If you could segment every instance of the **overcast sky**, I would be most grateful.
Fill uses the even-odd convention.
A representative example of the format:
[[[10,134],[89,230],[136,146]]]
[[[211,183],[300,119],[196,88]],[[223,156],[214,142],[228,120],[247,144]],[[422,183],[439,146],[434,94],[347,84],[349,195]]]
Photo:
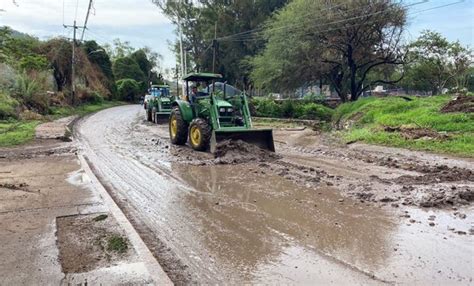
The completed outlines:
[[[85,39],[93,39],[100,43],[110,42],[116,38],[128,41],[135,47],[149,46],[164,57],[164,67],[175,67],[175,56],[170,52],[168,42],[175,40],[174,27],[170,22],[150,0],[95,0],[85,36]],[[45,39],[57,36],[72,36],[72,29],[63,28],[63,23],[70,25],[76,18],[79,25],[83,25],[89,0],[0,0],[0,26],[7,25],[16,30],[34,35],[41,39]],[[440,32],[450,40],[459,40],[465,45],[474,46],[474,0],[466,0],[459,3],[455,0],[431,0],[426,3],[413,6],[410,11],[409,24],[407,34],[408,39],[415,39],[423,29],[430,29]],[[450,6],[420,13],[416,12],[422,10],[451,3],[457,3]],[[410,3],[416,3],[422,0],[404,1]]]

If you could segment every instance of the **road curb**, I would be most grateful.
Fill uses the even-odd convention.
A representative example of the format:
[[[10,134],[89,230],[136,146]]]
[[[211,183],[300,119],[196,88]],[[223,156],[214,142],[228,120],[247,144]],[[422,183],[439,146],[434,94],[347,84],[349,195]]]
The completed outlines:
[[[153,255],[139,235],[125,215],[95,175],[83,155],[77,154],[83,169],[104,201],[105,204],[116,220],[125,232],[138,255],[143,261],[148,271],[150,276],[153,280],[155,285],[173,285],[173,283],[164,271]]]

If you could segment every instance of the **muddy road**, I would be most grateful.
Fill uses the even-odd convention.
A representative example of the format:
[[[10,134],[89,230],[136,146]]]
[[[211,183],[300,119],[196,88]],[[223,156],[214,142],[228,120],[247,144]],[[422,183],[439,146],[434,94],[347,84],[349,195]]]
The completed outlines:
[[[113,108],[97,113],[78,122],[75,128],[80,150],[86,157],[96,174],[126,214],[174,283],[210,283],[351,284],[472,284],[474,217],[474,184],[473,161],[466,159],[457,159],[417,152],[355,144],[344,146],[311,130],[300,128],[274,131],[278,156],[232,153],[216,159],[210,154],[192,152],[189,146],[170,146],[167,127],[146,122],[142,107],[134,105]]]

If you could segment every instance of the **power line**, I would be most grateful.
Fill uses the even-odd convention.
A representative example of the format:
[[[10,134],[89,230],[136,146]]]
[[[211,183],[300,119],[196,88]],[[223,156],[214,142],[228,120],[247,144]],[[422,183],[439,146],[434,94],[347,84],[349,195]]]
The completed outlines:
[[[262,25],[262,27],[257,28],[250,30],[234,34],[222,37],[217,38],[216,40],[222,40],[231,37],[235,36],[244,35],[249,33],[256,32],[263,30],[264,30],[266,25]],[[320,11],[322,11],[331,10],[341,6],[345,3],[341,3],[341,4],[336,5],[326,8]],[[312,12],[302,16],[301,18],[303,18],[307,16],[309,16],[314,13]]]
[[[459,1],[450,3],[429,8],[410,13],[409,15],[417,14],[421,13],[454,5],[464,2],[464,0]],[[237,42],[254,41],[265,40],[265,37],[261,35],[255,35],[251,37],[229,40],[227,41]],[[317,25],[314,27],[323,26],[344,22],[352,20],[358,18],[365,17],[377,14],[379,14],[384,11],[380,11],[375,13],[374,13],[342,20],[339,20],[334,22]],[[333,28],[304,34],[307,35],[315,33],[315,34],[330,31],[347,29],[351,27],[367,24],[367,22],[362,22],[362,23],[350,25],[343,28]],[[426,2],[420,2],[412,4],[405,6],[406,7],[421,4]],[[374,20],[369,23],[375,22]]]
[[[390,9],[388,8],[381,11],[379,11],[368,14],[363,15],[341,20],[333,21],[335,22],[325,23],[313,26],[314,27],[326,26],[333,24],[341,23],[357,19],[375,15],[387,12]],[[300,23],[279,27],[277,27],[265,30],[265,32],[270,32],[284,29],[295,28],[299,28],[305,25],[304,21]],[[426,3],[430,0],[421,0],[423,1],[412,3],[401,7],[405,8],[422,4]],[[245,35],[248,37],[241,37],[241,39],[245,39],[257,37],[264,37],[264,35],[260,35],[256,34],[257,35]],[[322,10],[320,11],[331,10],[341,5],[337,5]],[[365,7],[358,7],[353,9],[348,10],[345,12],[362,9]],[[218,38],[222,40],[222,39],[229,38],[237,34],[224,37]],[[244,32],[238,34],[253,32],[251,30]],[[395,3],[390,6],[396,5]],[[227,41],[232,41],[231,39]]]
[[[388,12],[389,8],[380,11],[358,16],[356,16],[349,18],[321,24],[315,25],[312,27],[318,27],[347,22],[353,20],[359,19],[384,13]],[[305,25],[305,23],[298,23],[291,25],[285,26],[268,29],[264,32],[270,32],[278,30],[288,29],[295,28],[299,28]],[[429,1],[430,0],[422,0],[424,1],[417,2],[403,6],[401,8],[405,8],[418,5],[423,4]],[[248,39],[253,40],[258,40],[253,38],[260,38],[261,36],[262,40],[265,36],[266,35],[260,35],[256,34],[258,35],[248,35],[251,37],[243,38],[241,39],[246,40]],[[360,7],[353,9],[347,11],[359,10],[357,9],[362,9],[365,7]],[[392,4],[392,6],[394,5],[396,4]]]

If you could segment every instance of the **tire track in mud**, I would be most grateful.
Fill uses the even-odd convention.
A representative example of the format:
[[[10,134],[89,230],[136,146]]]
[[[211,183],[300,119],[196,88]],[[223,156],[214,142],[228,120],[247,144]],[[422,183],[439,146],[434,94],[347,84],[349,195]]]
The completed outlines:
[[[123,130],[119,128],[110,128],[96,138],[90,134],[79,134],[83,144],[88,150],[86,154],[98,177],[115,200],[118,205],[124,208],[125,212],[129,214],[132,221],[139,222],[134,225],[139,229],[144,236],[144,240],[148,237],[155,237],[146,242],[158,249],[154,253],[174,283],[185,284],[192,282],[195,278],[190,273],[199,273],[206,277],[198,277],[200,281],[214,281],[219,276],[217,268],[210,262],[205,262],[208,271],[197,270],[181,262],[193,251],[183,249],[182,245],[194,245],[191,234],[198,231],[192,225],[187,223],[190,219],[179,215],[187,212],[172,210],[162,208],[170,203],[170,198],[161,194],[166,193],[172,193],[176,190],[187,193],[191,190],[167,174],[169,170],[157,168],[152,169],[126,156],[133,155],[125,148],[119,149],[117,154],[105,146],[120,144],[122,134],[129,134],[130,128]],[[164,216],[169,220],[187,228],[178,231],[190,233],[187,235],[181,235],[181,241],[174,239],[176,229],[166,223]],[[170,184],[179,187],[171,189]],[[184,241],[185,237],[189,239]]]
[[[378,221],[378,207],[358,214],[357,209],[346,211],[352,202],[334,194],[338,187],[345,195],[383,205],[384,188],[393,187],[390,181],[402,175],[419,176],[419,172],[366,162],[352,155],[359,151],[352,151],[340,159],[341,151],[327,148],[295,147],[288,144],[279,144],[277,148],[284,158],[245,166],[219,165],[210,154],[193,152],[189,147],[169,146],[166,132],[142,121],[137,107],[122,107],[121,112],[102,113],[99,117],[80,122],[77,134],[96,174],[114,199],[122,208],[172,280],[177,284],[210,283],[254,283],[271,281],[281,284],[281,280],[264,280],[271,277],[260,273],[259,265],[243,265],[235,251],[249,251],[234,242],[249,241],[248,248],[253,250],[252,239],[266,251],[255,248],[254,252],[261,255],[270,253],[266,267],[274,267],[291,258],[290,246],[275,263],[275,250],[294,242],[306,244],[319,255],[365,277],[347,275],[354,283],[396,281],[389,273],[377,273],[368,261],[383,261],[391,250],[392,220]],[[253,176],[259,180],[266,180],[268,175],[286,179],[314,191],[306,193],[291,183],[285,186],[287,191],[276,195],[265,189],[280,188],[264,181],[252,181]],[[236,193],[227,192],[228,182],[220,182],[222,174],[229,176],[228,181],[237,182],[239,172],[243,172],[244,183],[261,190],[244,190],[245,185]],[[331,263],[317,262],[333,275],[342,273]],[[356,194],[372,193],[374,188],[380,188],[379,197],[362,199]],[[345,248],[377,253],[373,259],[366,253],[346,253]],[[344,232],[339,233],[337,229],[349,231],[355,241],[346,240]],[[304,215],[310,224],[293,220],[292,215],[300,218]],[[324,231],[335,232],[335,237],[324,237]],[[216,257],[218,252],[230,254],[228,258]],[[369,250],[364,243],[371,240],[373,250]],[[252,273],[252,277],[242,276],[242,270]],[[219,244],[223,238],[229,239],[227,243]],[[328,191],[318,192],[319,188],[329,188]],[[332,238],[339,244],[335,246],[330,243]],[[230,174],[222,173],[221,170],[231,170]],[[372,233],[370,237],[364,237],[364,233]],[[302,282],[301,277],[296,277],[296,281]],[[314,238],[306,233],[314,232]],[[310,262],[318,260],[311,256]],[[374,172],[381,176],[375,179]],[[266,223],[259,228],[261,221]],[[329,207],[323,206],[330,201]],[[228,209],[238,210],[232,213]],[[257,262],[262,263],[260,256]]]

